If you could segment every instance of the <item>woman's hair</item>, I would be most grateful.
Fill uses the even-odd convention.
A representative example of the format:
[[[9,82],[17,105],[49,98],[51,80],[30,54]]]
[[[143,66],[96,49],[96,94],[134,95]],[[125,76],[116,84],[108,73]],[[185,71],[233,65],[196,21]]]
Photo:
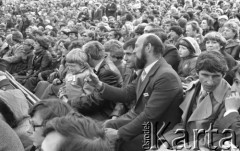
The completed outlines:
[[[227,22],[222,26],[230,29],[235,33],[234,39],[240,38],[239,37],[239,26],[237,25],[238,24],[233,21],[229,21]]]
[[[203,16],[202,21],[205,20],[207,21],[207,24],[209,28],[207,29],[209,30],[213,30],[213,25],[214,23],[213,18],[208,15],[204,15],[206,16]]]
[[[72,49],[67,55],[66,57],[66,61],[67,63],[71,63],[80,64],[78,65],[83,66],[87,68],[88,66],[88,62],[87,64],[88,60],[88,57],[86,53],[82,50],[79,48],[74,48],[76,49]]]
[[[219,33],[214,31],[211,32],[207,33],[204,38],[203,41],[204,44],[206,44],[206,41],[210,40],[214,40],[218,42],[224,49],[227,43],[226,39]]]

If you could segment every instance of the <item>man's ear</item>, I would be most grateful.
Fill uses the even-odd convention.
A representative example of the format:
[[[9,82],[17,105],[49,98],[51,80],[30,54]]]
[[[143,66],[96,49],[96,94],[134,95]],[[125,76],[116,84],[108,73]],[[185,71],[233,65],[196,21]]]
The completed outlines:
[[[145,48],[146,50],[146,52],[150,53],[148,52],[152,51],[152,47],[153,48],[151,44],[149,43],[148,43]]]

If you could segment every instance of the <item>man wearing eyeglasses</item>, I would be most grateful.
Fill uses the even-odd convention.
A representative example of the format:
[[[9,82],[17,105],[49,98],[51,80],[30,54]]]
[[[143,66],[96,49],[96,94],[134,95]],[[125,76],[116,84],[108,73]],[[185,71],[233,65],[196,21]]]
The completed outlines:
[[[61,117],[67,115],[72,109],[69,105],[61,101],[52,99],[54,100],[47,100],[39,102],[32,107],[29,111],[30,118],[29,123],[31,126],[28,131],[30,139],[33,141],[33,146],[30,146],[30,151],[37,151],[41,145],[42,142],[44,138],[42,135],[43,133],[43,128],[44,128],[47,121],[56,117]]]

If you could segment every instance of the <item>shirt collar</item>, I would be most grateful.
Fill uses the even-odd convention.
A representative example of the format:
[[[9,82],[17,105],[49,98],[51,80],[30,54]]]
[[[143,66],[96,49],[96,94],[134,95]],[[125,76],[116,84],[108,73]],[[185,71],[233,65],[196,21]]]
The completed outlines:
[[[222,103],[223,100],[225,96],[227,91],[231,92],[230,91],[230,87],[228,83],[223,79],[222,79],[220,83],[212,93],[214,97],[217,102]],[[203,91],[205,91],[202,86],[201,84],[201,89],[200,93]],[[208,94],[210,93],[208,92],[207,92]]]
[[[156,60],[156,61],[152,63],[146,67],[145,66],[144,71],[146,72],[146,76],[148,74],[151,69],[155,64],[158,60]]]
[[[97,71],[98,71],[101,65],[104,60],[103,58],[95,67],[94,69]]]

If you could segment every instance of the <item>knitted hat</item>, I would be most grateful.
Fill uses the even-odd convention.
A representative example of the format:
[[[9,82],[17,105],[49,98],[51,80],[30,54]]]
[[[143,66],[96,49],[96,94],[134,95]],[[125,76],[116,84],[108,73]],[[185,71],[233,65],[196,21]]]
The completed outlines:
[[[190,53],[195,55],[198,56],[201,52],[199,45],[195,39],[191,37],[186,37],[182,38],[179,42],[179,46],[180,45],[187,47]]]
[[[174,31],[178,36],[179,34],[179,36],[183,34],[182,28],[179,26],[173,26],[170,28],[170,32],[171,30]]]
[[[12,34],[12,40],[18,42],[22,42],[23,40],[23,36],[21,32],[19,31],[14,31]]]

